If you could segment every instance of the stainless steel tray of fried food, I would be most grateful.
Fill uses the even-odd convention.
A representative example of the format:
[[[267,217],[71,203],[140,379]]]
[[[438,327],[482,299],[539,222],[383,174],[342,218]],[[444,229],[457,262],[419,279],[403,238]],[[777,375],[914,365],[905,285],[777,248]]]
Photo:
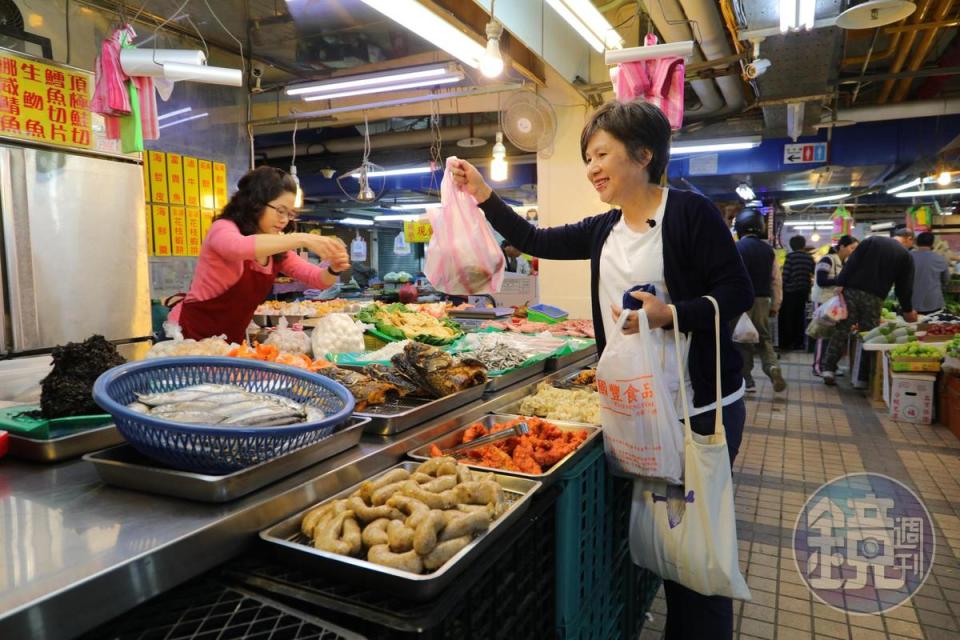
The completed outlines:
[[[385,404],[367,406],[363,411],[354,413],[355,416],[366,418],[370,420],[365,432],[384,436],[398,433],[418,425],[480,399],[485,391],[485,386],[481,384],[438,399],[427,399],[408,396]]]
[[[205,502],[220,503],[241,497],[312,465],[332,457],[358,444],[369,420],[353,416],[341,425],[327,438],[279,457],[224,475],[209,475],[179,470],[164,466],[137,452],[129,443],[87,455],[83,458],[94,465],[101,479],[108,484],[120,487]]]
[[[548,358],[545,362],[545,371],[550,372],[559,370],[576,363],[591,356],[596,356],[597,352],[596,343],[585,348],[563,356]]]
[[[35,439],[8,433],[9,455],[20,459],[48,463],[53,463],[78,457],[87,453],[110,447],[124,442],[124,438],[113,424],[96,428],[80,430],[70,434],[48,439]]]
[[[485,392],[488,393],[500,391],[521,381],[528,379],[544,372],[546,360],[542,360],[527,366],[519,367],[509,372],[502,375],[490,376],[486,385]]]
[[[262,531],[260,536],[270,547],[279,560],[324,573],[350,583],[386,592],[404,599],[422,601],[434,599],[468,567],[471,560],[495,542],[526,510],[533,495],[542,485],[538,481],[495,473],[481,474],[453,462],[451,458],[438,458],[425,463],[406,461],[364,482],[347,489]],[[489,489],[488,480],[500,485],[494,502],[484,503]],[[446,510],[434,509],[412,496],[419,496],[437,507],[464,500]],[[453,488],[439,492],[433,491],[449,484],[452,475]],[[312,540],[303,530],[312,531]],[[353,554],[342,555],[334,549]],[[477,518],[484,521],[475,527]]]
[[[574,464],[591,446],[594,440],[599,437],[602,431],[601,426],[575,422],[552,420],[545,420],[565,432],[579,430],[587,432],[585,440],[551,465],[541,473],[526,473],[521,471],[485,466],[482,461],[466,455],[457,459],[473,469],[533,479],[543,482],[545,486],[552,483],[554,477],[561,468]],[[470,428],[477,424],[483,425],[488,431],[496,424],[515,421],[525,417],[513,414],[488,414],[471,424],[446,434],[407,453],[410,457],[416,460],[431,460],[431,446],[436,446],[442,450],[447,450],[463,442],[463,436]]]

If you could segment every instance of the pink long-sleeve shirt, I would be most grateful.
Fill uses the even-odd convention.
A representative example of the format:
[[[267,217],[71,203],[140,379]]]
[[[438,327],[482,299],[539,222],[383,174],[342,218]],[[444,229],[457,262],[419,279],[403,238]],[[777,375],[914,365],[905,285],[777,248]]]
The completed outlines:
[[[252,269],[274,275],[282,273],[308,285],[313,288],[327,288],[328,278],[324,269],[305,260],[292,251],[288,252],[280,265],[271,256],[266,265],[261,265],[256,261],[255,248],[255,236],[244,236],[233,221],[221,219],[212,224],[201,249],[193,280],[188,293],[184,301],[205,301],[218,297],[240,280],[246,262],[250,261]],[[172,309],[169,319],[179,324],[182,303]]]

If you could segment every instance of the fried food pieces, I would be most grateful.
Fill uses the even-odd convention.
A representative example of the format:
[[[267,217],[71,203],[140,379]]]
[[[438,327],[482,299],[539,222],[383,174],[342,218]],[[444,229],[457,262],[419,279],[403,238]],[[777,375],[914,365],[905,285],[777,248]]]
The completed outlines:
[[[491,475],[474,473],[466,466],[451,458],[440,457],[424,462],[412,473],[402,469],[394,469],[363,483],[350,497],[324,503],[307,512],[301,522],[301,532],[313,541],[315,548],[340,555],[364,558],[370,562],[418,574],[438,569],[489,527],[507,508],[502,486]]]
[[[463,433],[462,442],[467,444],[480,437],[511,428],[521,422],[525,422],[530,430],[527,434],[517,437],[512,437],[467,451],[467,455],[472,464],[492,468],[531,474],[541,474],[579,447],[587,438],[588,432],[582,429],[563,431],[548,421],[535,417],[518,419],[494,425],[490,430],[480,423],[471,426]],[[435,456],[440,455],[440,449],[434,446],[431,450],[431,455]]]

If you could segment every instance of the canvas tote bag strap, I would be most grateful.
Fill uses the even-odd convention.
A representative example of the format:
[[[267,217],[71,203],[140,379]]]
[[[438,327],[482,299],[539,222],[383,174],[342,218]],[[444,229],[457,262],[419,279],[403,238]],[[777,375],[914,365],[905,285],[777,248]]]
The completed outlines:
[[[669,305],[673,318],[673,331],[675,344],[676,356],[678,364],[679,387],[683,412],[685,441],[692,441],[692,436],[691,423],[686,389],[685,372],[686,367],[684,364],[680,336],[679,323],[676,308],[673,304]]]
[[[720,313],[717,301],[711,296],[703,296],[713,304],[715,315],[715,344],[716,362],[715,366],[716,382],[716,397],[715,424],[714,435],[725,435],[722,418],[722,398],[720,347]]]

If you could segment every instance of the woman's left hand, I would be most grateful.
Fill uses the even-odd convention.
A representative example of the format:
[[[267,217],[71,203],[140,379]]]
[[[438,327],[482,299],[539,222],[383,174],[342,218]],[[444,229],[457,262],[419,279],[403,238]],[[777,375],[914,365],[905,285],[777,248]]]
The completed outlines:
[[[656,296],[646,292],[636,291],[629,294],[643,303],[643,308],[646,313],[650,330],[660,328],[670,325],[672,321],[672,314],[668,306],[661,301]],[[630,317],[626,322],[622,332],[627,335],[637,333],[639,315],[629,311]],[[620,315],[623,311],[618,305],[612,305],[613,317],[615,322],[619,322]]]

